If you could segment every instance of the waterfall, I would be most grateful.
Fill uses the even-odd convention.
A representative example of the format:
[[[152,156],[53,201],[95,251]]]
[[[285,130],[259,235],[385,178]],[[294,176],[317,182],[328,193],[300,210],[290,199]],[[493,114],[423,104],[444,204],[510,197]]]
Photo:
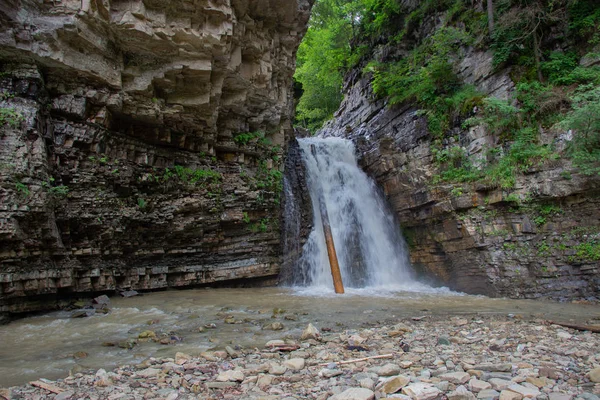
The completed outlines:
[[[306,167],[307,181],[313,206],[313,229],[304,245],[301,256],[296,263],[293,283],[319,290],[332,291],[332,280],[319,210],[318,193],[322,191],[327,208],[343,280],[346,288],[362,288],[384,290],[420,290],[426,286],[416,282],[409,262],[407,247],[392,212],[374,182],[358,167],[353,142],[338,138],[306,138],[298,139]],[[315,146],[315,153],[311,153],[311,145]]]

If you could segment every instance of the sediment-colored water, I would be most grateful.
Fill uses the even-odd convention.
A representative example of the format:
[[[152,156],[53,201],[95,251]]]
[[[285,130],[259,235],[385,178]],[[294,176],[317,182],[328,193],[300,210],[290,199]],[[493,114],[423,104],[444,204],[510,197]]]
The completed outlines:
[[[0,386],[18,385],[41,377],[52,379],[68,376],[69,372],[84,369],[113,368],[117,365],[140,362],[150,356],[163,357],[174,356],[177,351],[195,355],[207,349],[238,345],[246,348],[256,346],[261,348],[268,340],[289,337],[297,338],[309,321],[320,329],[330,327],[339,330],[346,328],[359,328],[385,321],[389,323],[402,318],[430,315],[491,314],[512,314],[556,320],[582,322],[600,318],[600,306],[521,300],[493,299],[480,296],[459,295],[442,291],[426,293],[410,292],[379,292],[371,290],[350,289],[346,295],[336,296],[328,290],[271,288],[249,289],[205,289],[158,292],[131,298],[111,298],[111,313],[78,319],[69,318],[70,312],[57,312],[21,319],[0,327],[2,342],[0,349]],[[137,338],[140,332],[153,330],[158,337],[181,338],[176,344],[164,345],[150,341],[138,343],[133,349],[102,346],[106,342],[116,343]],[[277,331],[261,329],[265,325],[277,321],[283,323],[285,329]],[[199,328],[211,324],[216,326],[199,332]],[[233,316],[233,324],[224,322],[228,316]]]

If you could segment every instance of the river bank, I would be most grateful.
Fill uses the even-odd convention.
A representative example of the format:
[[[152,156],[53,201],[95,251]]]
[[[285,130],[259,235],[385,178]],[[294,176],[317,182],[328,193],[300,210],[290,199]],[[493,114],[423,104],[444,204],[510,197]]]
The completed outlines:
[[[600,392],[600,336],[552,324],[546,320],[515,315],[484,315],[476,314],[453,316],[428,315],[402,318],[384,323],[372,323],[364,327],[356,319],[351,328],[321,325],[318,333],[305,331],[296,335],[282,335],[279,340],[270,340],[259,347],[241,348],[226,346],[221,350],[186,353],[179,352],[173,357],[158,358],[152,357],[108,371],[101,369],[78,372],[64,379],[40,381],[51,390],[29,385],[15,387],[1,391],[4,397],[14,399],[162,399],[220,398],[277,399],[365,399],[389,397],[422,400],[447,398],[451,400],[489,399],[516,400],[527,398],[558,400],[578,399],[595,400]]]

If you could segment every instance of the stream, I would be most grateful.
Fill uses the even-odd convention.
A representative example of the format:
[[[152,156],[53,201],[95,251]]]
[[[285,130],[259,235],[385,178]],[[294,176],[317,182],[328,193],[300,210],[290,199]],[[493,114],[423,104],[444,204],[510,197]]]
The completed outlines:
[[[0,349],[0,386],[19,385],[38,378],[56,379],[65,377],[72,371],[104,368],[108,370],[118,365],[139,363],[149,357],[173,357],[177,351],[195,355],[208,349],[222,349],[226,346],[249,348],[262,348],[270,339],[297,338],[310,321],[319,329],[330,328],[334,331],[367,327],[373,324],[415,317],[490,314],[521,316],[565,321],[582,322],[600,318],[600,307],[589,305],[543,301],[523,300],[493,299],[481,296],[462,295],[438,289],[427,292],[381,291],[366,289],[348,289],[346,295],[339,296],[317,289],[251,288],[247,289],[202,289],[156,292],[130,298],[113,297],[110,304],[112,311],[105,315],[98,314],[87,318],[70,318],[70,312],[62,311],[24,318],[0,327],[2,342]],[[116,343],[137,338],[140,333],[149,330],[155,332],[158,337],[173,337],[182,339],[174,344],[163,345],[151,341],[139,343],[131,349],[107,347],[102,343]],[[261,329],[266,325],[277,321],[284,325],[284,329],[277,331]],[[235,323],[226,323],[225,318],[234,317]],[[215,328],[203,328],[213,323]]]

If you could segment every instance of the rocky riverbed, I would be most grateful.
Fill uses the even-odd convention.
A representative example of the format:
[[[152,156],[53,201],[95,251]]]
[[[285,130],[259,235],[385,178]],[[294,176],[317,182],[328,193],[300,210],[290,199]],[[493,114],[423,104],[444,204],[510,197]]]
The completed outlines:
[[[465,316],[430,316],[398,319],[385,324],[374,324],[354,329],[336,326],[308,327],[301,335],[268,341],[263,348],[239,348],[232,344],[221,349],[193,354],[177,353],[174,358],[149,358],[135,365],[124,365],[112,371],[102,369],[80,372],[56,381],[41,379],[30,384],[1,390],[0,395],[8,399],[143,399],[158,398],[170,400],[200,398],[223,399],[329,399],[340,400],[386,398],[425,400],[443,399],[458,400],[488,399],[519,400],[532,397],[541,400],[596,400],[600,394],[600,335],[574,330],[540,319],[529,319],[519,315],[497,316],[473,314]]]

